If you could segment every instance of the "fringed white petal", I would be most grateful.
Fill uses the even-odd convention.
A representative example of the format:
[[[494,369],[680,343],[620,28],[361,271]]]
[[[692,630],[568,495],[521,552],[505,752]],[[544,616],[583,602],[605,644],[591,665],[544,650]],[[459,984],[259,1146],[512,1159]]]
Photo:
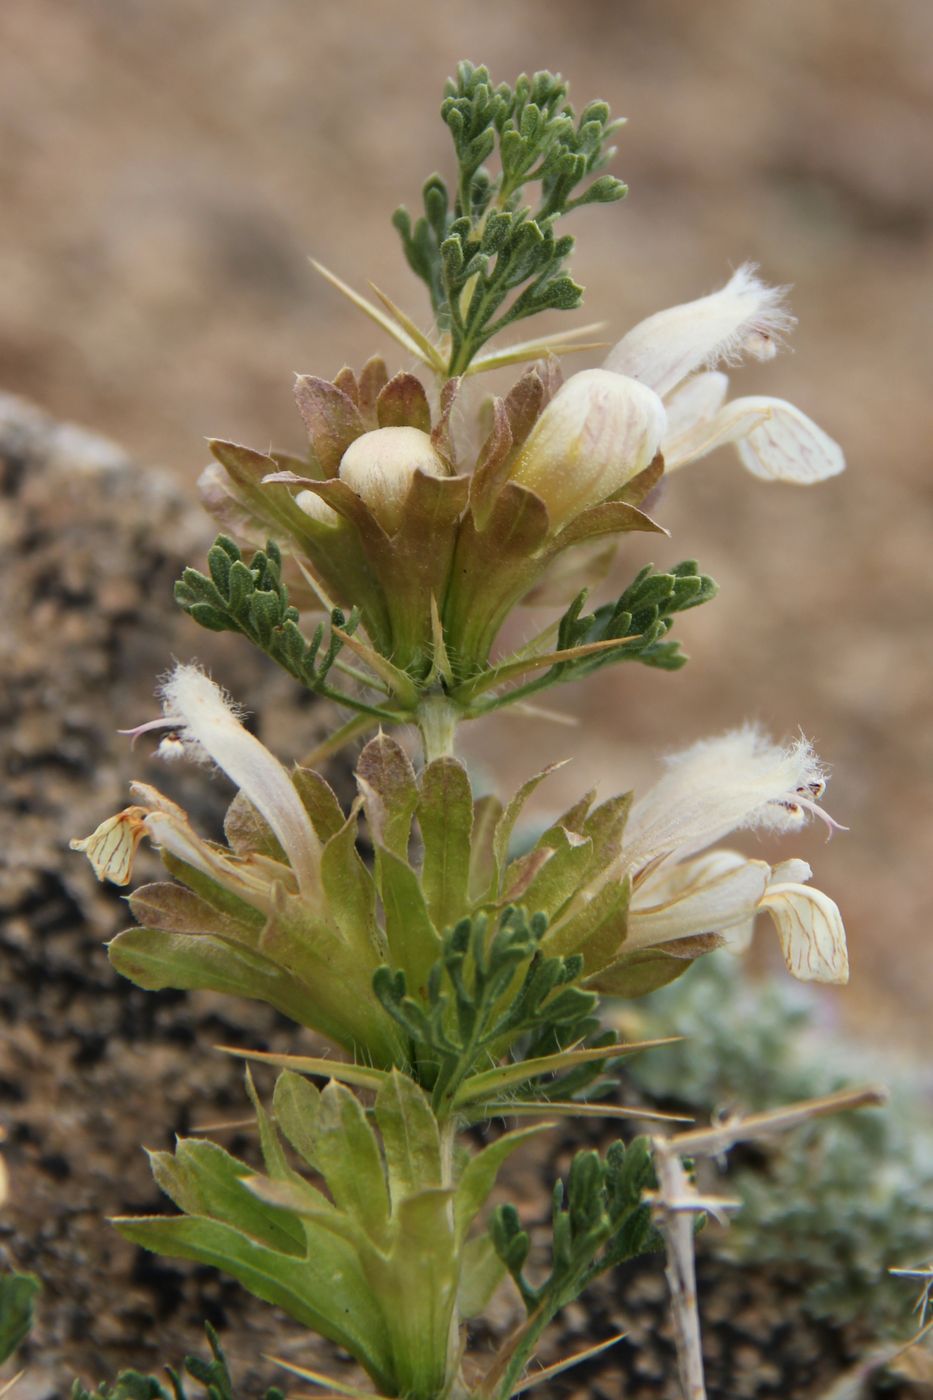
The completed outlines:
[[[634,804],[626,830],[622,859],[627,869],[637,871],[652,862],[674,856],[682,858],[711,845],[729,833],[740,829],[763,828],[781,832],[798,829],[806,822],[807,811],[794,801],[795,794],[810,796],[814,791],[822,791],[825,774],[809,743],[802,738],[785,748],[775,744],[751,725],[702,742],[666,759],[666,773]]]
[[[250,800],[271,827],[286,854],[303,894],[317,891],[320,843],[286,770],[262,744],[243,727],[231,702],[220,688],[195,666],[179,665],[161,688],[166,711],[182,719],[181,738],[199,744]]]
[[[797,979],[835,984],[846,984],[849,972],[845,931],[840,911],[832,899],[817,889],[793,883],[778,883],[770,886],[761,902],[761,908],[770,914],[776,926],[784,958],[789,970]]]
[[[625,949],[647,947],[703,933],[722,933],[751,919],[768,883],[770,868],[765,862],[749,860],[735,852],[719,851],[673,868],[665,880],[654,879],[633,895]]]
[[[723,363],[738,363],[746,354],[762,360],[774,354],[776,342],[794,322],[783,305],[785,289],[766,286],[756,275],[752,265],[745,264],[719,292],[660,312],[639,323],[613,348],[605,362],[605,368],[637,379],[664,396],[695,370]]]

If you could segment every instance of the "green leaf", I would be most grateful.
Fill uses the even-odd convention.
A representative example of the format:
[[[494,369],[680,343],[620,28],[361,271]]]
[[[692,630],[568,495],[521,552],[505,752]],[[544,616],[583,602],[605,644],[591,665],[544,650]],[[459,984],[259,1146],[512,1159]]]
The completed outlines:
[[[347,1063],[331,1059],[246,1050],[234,1047],[218,1046],[219,1050],[241,1058],[291,1070],[297,1073],[337,1080],[368,1089],[379,1089],[386,1079],[386,1071],[369,1066]]]
[[[477,1100],[500,1095],[503,1090],[547,1074],[553,1074],[593,1061],[614,1060],[664,1042],[650,1041],[642,1044],[614,1045],[558,1051],[553,1054],[520,1061],[474,1075],[467,1079],[456,1096],[456,1106],[464,1106]]]
[[[602,994],[627,997],[638,997],[667,985],[681,976],[698,957],[722,945],[723,939],[718,934],[701,934],[654,947],[636,950],[624,955],[589,979],[588,986]]]
[[[398,1395],[440,1396],[447,1380],[447,1363],[459,1274],[455,1241],[451,1221],[451,1191],[430,1188],[404,1199],[398,1207],[392,1253],[384,1268],[378,1259],[369,1268],[375,1292],[380,1299],[393,1340],[399,1383]]]
[[[361,1105],[352,1092],[333,1080],[321,1094],[314,1156],[337,1206],[360,1223],[365,1233],[377,1244],[386,1237],[389,1215],[389,1203],[383,1166],[378,1144]]]
[[[528,1128],[518,1129],[505,1134],[471,1158],[464,1169],[456,1188],[454,1200],[454,1211],[458,1240],[462,1243],[474,1219],[485,1203],[494,1185],[502,1164],[523,1143],[553,1127],[553,1123],[545,1122]]]
[[[357,814],[353,811],[340,831],[328,840],[321,854],[321,880],[330,914],[346,943],[360,950],[361,956],[371,958],[376,954],[379,938],[375,918],[376,892],[372,876],[364,864],[357,848]]]
[[[393,1388],[393,1369],[383,1316],[371,1293],[352,1248],[328,1231],[308,1228],[313,1237],[306,1260],[297,1260],[250,1239],[230,1225],[199,1218],[181,1217],[123,1218],[113,1222],[125,1238],[154,1252],[218,1267],[235,1277],[256,1296],[279,1307],[304,1326],[347,1349],[363,1365],[376,1384],[391,1392]]]
[[[523,899],[528,908],[543,912],[551,917],[562,908],[583,882],[593,863],[593,842],[558,825],[545,833],[535,849],[551,849],[554,853],[535,876]]]
[[[273,1111],[276,1124],[290,1144],[312,1170],[318,1170],[315,1154],[316,1128],[320,1112],[320,1091],[305,1078],[293,1071],[285,1071],[277,1077],[273,1094]]]
[[[211,933],[256,947],[257,931],[255,920],[249,925],[230,914],[223,912],[196,893],[181,885],[166,881],[141,886],[130,894],[128,902],[134,916],[141,924],[177,933]]]
[[[299,375],[295,382],[295,399],[308,432],[315,459],[325,477],[336,478],[341,459],[352,442],[363,433],[364,427],[357,408],[350,398],[333,383],[315,376]]]
[[[356,773],[366,797],[366,810],[375,843],[385,847],[403,860],[407,860],[412,820],[418,803],[418,792],[414,771],[407,755],[397,741],[381,733],[365,745],[358,761]]]
[[[516,824],[526,803],[541,782],[562,766],[562,762],[550,765],[524,783],[510,800],[497,825],[494,840],[496,863],[499,871],[504,871]]]
[[[622,838],[633,800],[633,793],[629,791],[616,796],[599,805],[588,815],[582,828],[583,834],[592,840],[594,865],[599,868],[603,868],[616,857],[621,849]]]
[[[322,843],[326,843],[342,829],[346,820],[342,807],[332,788],[320,774],[308,768],[296,767],[291,774],[292,782],[305,808],[316,834]]]
[[[0,1275],[0,1363],[4,1362],[13,1354],[28,1335],[33,1321],[33,1304],[41,1288],[39,1279],[31,1274],[8,1272]]]
[[[288,1164],[274,1125],[266,1111],[254,1083],[251,1070],[247,1065],[244,1078],[246,1090],[256,1115],[261,1151],[266,1172],[273,1180],[282,1181],[294,1180],[296,1176]]]
[[[227,916],[236,925],[246,930],[252,930],[257,937],[265,924],[265,915],[244,900],[227,890],[215,880],[163,849],[161,856],[166,869],[184,885],[198,895],[214,909]]]
[[[260,854],[287,867],[288,861],[283,849],[268,823],[241,789],[236,794],[228,806],[224,821],[224,835],[229,846],[239,855]]]
[[[431,413],[426,393],[420,381],[412,374],[401,372],[393,377],[381,391],[376,402],[377,421],[380,428],[400,426],[412,427],[426,433],[431,432]]]
[[[497,827],[503,815],[503,806],[496,796],[489,794],[477,799],[474,804],[468,895],[473,903],[493,901],[498,891],[498,871],[495,844]]]
[[[312,993],[292,972],[240,944],[206,933],[191,935],[153,928],[130,928],[117,935],[108,946],[110,961],[118,972],[146,990],[209,990],[266,1002],[299,1024],[321,1026],[321,1020]]]
[[[406,861],[386,849],[376,847],[376,872],[384,913],[386,938],[391,959],[394,965],[403,969],[413,989],[420,995],[440,951],[440,939],[428,911],[421,882]]]
[[[466,769],[457,759],[443,756],[428,764],[421,773],[418,815],[424,849],[422,869],[422,881],[429,914],[439,932],[459,919],[467,911],[473,813],[472,793]]]
[[[423,1091],[409,1078],[394,1069],[375,1098],[374,1114],[382,1137],[388,1175],[389,1192],[394,1214],[402,1200],[426,1188],[440,1187],[442,1181],[440,1142],[437,1121]]]
[[[624,661],[637,661],[660,669],[676,670],[687,661],[677,643],[664,641],[673,623],[673,615],[703,603],[715,595],[716,585],[712,580],[697,573],[695,561],[684,561],[666,574],[657,574],[650,565],[643,569],[616,602],[603,605],[592,614],[582,615],[587,591],[580,592],[558,623],[558,649],[548,657],[536,659],[552,663],[542,674],[483,704],[483,712],[516,702],[557,683],[578,679],[601,667]],[[460,698],[470,698],[488,688],[494,676],[484,673],[462,687]],[[519,654],[517,664],[509,664],[499,669],[514,676],[537,661],[527,651]],[[619,502],[608,502],[595,510],[633,509]]]
[[[625,940],[628,922],[629,882],[609,880],[591,896],[588,892],[570,903],[561,919],[549,928],[543,944],[549,953],[564,955],[578,953],[583,956],[585,973],[592,974],[616,959]]]
[[[505,1277],[506,1268],[488,1234],[480,1234],[466,1241],[460,1252],[461,1275],[458,1296],[458,1311],[461,1318],[467,1320],[480,1315],[488,1306],[494,1292]]]
[[[509,480],[493,499],[488,518],[476,519],[470,511],[460,525],[450,583],[443,605],[443,621],[458,684],[451,693],[458,702],[468,700],[475,676],[487,668],[490,649],[507,614],[538,580],[542,566],[540,552],[548,536],[549,522],[545,504],[536,494]]]
[[[304,1256],[306,1244],[304,1230],[300,1222],[281,1212],[271,1211],[262,1205],[243,1183],[243,1178],[253,1175],[253,1169],[229,1154],[213,1142],[197,1139],[179,1139],[173,1159],[169,1154],[151,1154],[153,1173],[159,1186],[187,1214],[203,1215],[231,1225],[274,1250],[293,1256]]]

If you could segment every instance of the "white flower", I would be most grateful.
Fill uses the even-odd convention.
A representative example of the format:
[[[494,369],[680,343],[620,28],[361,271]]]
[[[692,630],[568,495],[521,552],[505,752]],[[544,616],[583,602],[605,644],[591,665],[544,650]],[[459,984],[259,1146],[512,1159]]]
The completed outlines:
[[[381,428],[363,434],[352,442],[343,455],[339,468],[339,477],[364,500],[387,533],[394,534],[399,527],[405,502],[417,470],[435,476],[448,476],[447,468],[427,433],[411,426],[394,426]]]
[[[726,849],[696,855],[730,832],[743,829],[796,830],[813,814],[837,826],[816,804],[825,786],[825,776],[809,744],[802,739],[782,750],[753,727],[748,727],[702,742],[667,760],[667,773],[633,806],[619,863],[614,870],[630,876],[632,889],[625,953],[706,933],[717,933],[735,950],[747,945],[756,914],[763,910],[774,920],[787,966],[798,979],[845,983],[849,974],[843,924],[837,907],[824,893],[805,887],[811,871],[804,861],[792,860],[774,867]]]
[[[155,846],[167,852],[267,915],[274,915],[281,907],[281,889],[291,878],[281,864],[256,853],[243,857],[201,837],[194,831],[184,810],[154,787],[139,782],[131,784],[131,791],[138,804],[106,820],[88,838],[70,841],[71,848],[86,853],[99,879],[122,885],[129,883],[137,850],[143,836],[147,836]]]
[[[558,527],[615,493],[649,464],[657,453],[665,427],[665,410],[656,392],[633,379],[600,368],[574,374],[553,398],[535,424],[511,472],[510,479],[532,490],[544,500],[552,527]]]
[[[161,686],[164,717],[127,732],[137,735],[153,728],[171,729],[173,757],[180,742],[186,755],[201,761],[211,760],[229,776],[267,822],[284,850],[303,894],[312,895],[318,890],[320,842],[285,768],[242,724],[232,700],[202,671],[194,665],[178,665]],[[148,830],[155,835],[151,816],[147,821]]]
[[[760,478],[808,484],[840,473],[846,464],[840,447],[801,411],[784,400],[756,395],[724,403],[729,379],[714,367],[721,364],[738,364],[746,355],[761,360],[773,357],[779,340],[795,323],[783,305],[785,289],[765,286],[750,265],[743,265],[719,292],[654,314],[629,331],[608,355],[604,368],[646,385],[663,399],[668,419],[661,446],[667,472],[704,456],[723,443],[734,442],[744,466]]]
[[[99,882],[108,881],[122,886],[129,883],[137,850],[146,830],[145,821],[146,809],[139,806],[131,806],[104,821],[86,838],[70,840],[70,849],[86,853]]]

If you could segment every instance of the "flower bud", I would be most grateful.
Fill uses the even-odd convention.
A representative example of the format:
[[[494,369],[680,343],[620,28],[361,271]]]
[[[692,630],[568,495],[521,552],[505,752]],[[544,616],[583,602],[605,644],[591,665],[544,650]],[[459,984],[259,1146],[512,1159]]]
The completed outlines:
[[[600,368],[574,374],[555,396],[536,423],[511,474],[513,480],[537,493],[545,502],[552,525],[557,528],[616,492],[648,465],[656,454],[667,420],[660,398],[650,389],[626,376]]]
[[[413,427],[400,426],[382,428],[363,434],[348,447],[340,462],[339,475],[366,503],[387,533],[392,534],[399,528],[405,501],[417,470],[436,476],[445,476],[449,473],[427,433]]]
[[[341,517],[318,495],[314,491],[305,490],[298,493],[295,498],[295,503],[313,520],[318,523],[331,526],[339,525]]]

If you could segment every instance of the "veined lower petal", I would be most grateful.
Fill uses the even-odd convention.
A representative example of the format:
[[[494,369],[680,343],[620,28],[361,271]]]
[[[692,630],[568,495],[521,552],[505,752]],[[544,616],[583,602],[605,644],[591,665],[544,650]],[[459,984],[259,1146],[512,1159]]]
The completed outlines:
[[[262,744],[244,728],[225,692],[195,666],[179,665],[163,686],[162,693],[166,712],[179,719],[182,740],[197,742],[244,793],[272,828],[286,854],[303,894],[317,892],[320,843],[286,770]]]
[[[748,859],[735,852],[718,851],[674,867],[661,880],[655,875],[641,890],[636,887],[630,909],[625,950],[653,946],[702,933],[722,933],[752,918],[765,891],[770,873],[767,863]]]
[[[705,456],[716,448],[730,442],[735,444],[741,461],[750,472],[762,479],[810,485],[838,474],[845,469],[844,455],[838,444],[805,414],[787,401],[763,396],[738,398],[725,405],[713,418],[698,422],[675,442],[669,443],[670,455],[665,450],[665,467],[669,471]]]
[[[91,864],[98,880],[120,885],[129,884],[137,850],[145,832],[146,809],[139,806],[132,806],[105,820],[86,838],[72,839],[69,844],[71,849],[85,853]]]
[[[783,306],[785,289],[766,286],[756,275],[752,265],[740,266],[725,287],[706,297],[661,311],[638,324],[620,340],[603,363],[606,369],[635,378],[663,397],[695,370],[714,367],[720,363],[738,363],[746,354],[762,360],[774,355],[777,339],[793,325],[793,319]]]
[[[787,481],[797,484],[811,484],[839,474],[845,469],[845,458],[840,445],[798,408],[784,400],[764,398],[746,398],[736,400],[724,410],[724,414],[732,414],[738,422],[740,415],[758,419],[747,431],[733,434],[740,460],[749,471],[762,479]]]
[[[777,883],[769,886],[759,906],[774,919],[786,966],[797,979],[844,985],[849,979],[849,971],[845,931],[840,912],[834,901],[821,891],[805,885],[790,883]]]

